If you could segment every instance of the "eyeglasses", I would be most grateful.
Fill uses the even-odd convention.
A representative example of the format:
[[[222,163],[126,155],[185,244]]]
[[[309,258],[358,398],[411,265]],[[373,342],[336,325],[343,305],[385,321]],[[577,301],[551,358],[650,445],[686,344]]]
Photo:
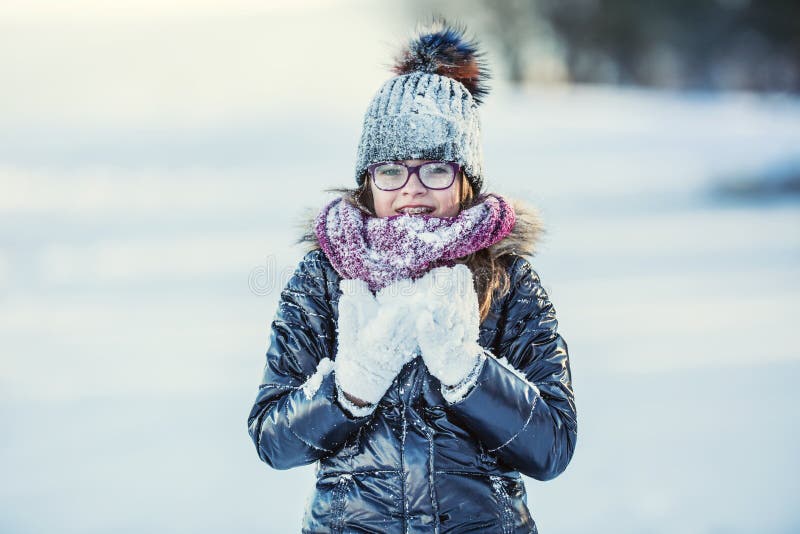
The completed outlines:
[[[460,164],[453,162],[435,161],[423,163],[419,165],[408,165],[400,161],[389,161],[372,164],[367,167],[374,184],[380,189],[386,191],[393,191],[403,188],[408,182],[412,174],[417,173],[421,183],[428,189],[441,190],[448,189],[454,182],[457,175],[461,168]]]

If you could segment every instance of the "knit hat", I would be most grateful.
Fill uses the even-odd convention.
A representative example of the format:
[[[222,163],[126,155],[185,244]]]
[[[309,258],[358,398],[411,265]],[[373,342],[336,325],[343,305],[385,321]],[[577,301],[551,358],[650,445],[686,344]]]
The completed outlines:
[[[397,59],[392,69],[398,75],[385,82],[373,98],[364,117],[362,134],[358,148],[355,174],[358,185],[363,185],[365,172],[370,164],[391,160],[420,159],[454,161],[460,164],[474,190],[479,191],[483,182],[483,162],[478,107],[489,90],[486,83],[490,76],[475,41],[465,39],[463,28],[452,26],[442,20],[435,20],[431,25],[416,32]]]

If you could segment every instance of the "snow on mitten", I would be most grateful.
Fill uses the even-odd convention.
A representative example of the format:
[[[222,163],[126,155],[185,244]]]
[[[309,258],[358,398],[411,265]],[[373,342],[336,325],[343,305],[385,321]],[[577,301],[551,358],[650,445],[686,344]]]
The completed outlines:
[[[419,289],[411,279],[404,279],[395,282],[377,292],[376,299],[381,308],[391,309],[395,312],[386,316],[392,320],[385,326],[389,338],[394,340],[396,344],[394,348],[404,365],[416,357],[419,349],[416,330],[415,317],[421,295]]]
[[[421,292],[425,295],[416,322],[417,336],[423,359],[431,374],[437,378],[444,386],[453,386],[465,380],[476,367],[483,357],[483,350],[478,342],[480,322],[478,300],[473,284],[472,274],[468,267],[458,263],[454,268],[442,267],[431,270],[418,282]]]
[[[409,358],[407,352],[413,352],[413,347],[409,348],[409,340],[405,335],[408,328],[402,327],[402,321],[407,319],[407,314],[401,306],[381,305],[371,293],[366,283],[360,280],[344,280],[339,284],[342,292],[339,302],[337,353],[335,363],[335,376],[338,387],[350,395],[371,404],[377,404]]]
[[[362,280],[352,279],[342,279],[340,283],[341,295],[338,306],[338,321],[337,325],[338,337],[338,346],[346,349],[356,346],[361,328],[372,317],[377,313],[378,305],[366,282]]]

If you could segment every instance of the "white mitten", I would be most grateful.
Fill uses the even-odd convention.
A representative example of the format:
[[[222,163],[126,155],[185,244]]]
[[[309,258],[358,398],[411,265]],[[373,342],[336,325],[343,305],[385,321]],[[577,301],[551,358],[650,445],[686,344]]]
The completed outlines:
[[[437,378],[444,386],[454,386],[464,381],[478,365],[483,357],[483,350],[478,342],[480,322],[478,300],[473,284],[472,274],[468,267],[458,263],[454,268],[442,267],[433,269],[418,281],[419,290],[426,296],[421,301],[421,308],[417,316],[416,324],[417,336],[423,359],[431,374]]]
[[[406,308],[402,303],[406,300],[404,294],[397,298],[398,290],[394,284],[380,291],[377,299],[373,296],[366,283],[360,280],[342,280],[340,286],[342,293],[339,302],[338,337],[337,354],[335,362],[335,376],[338,387],[350,395],[371,404],[377,404],[381,399],[403,366],[415,356],[417,346],[414,336],[414,327]]]
[[[386,337],[393,342],[392,350],[396,352],[402,361],[401,367],[416,357],[419,351],[416,333],[416,327],[414,319],[420,295],[419,290],[414,282],[409,279],[404,279],[395,282],[377,292],[376,298],[381,310],[385,310],[384,315],[386,326]]]

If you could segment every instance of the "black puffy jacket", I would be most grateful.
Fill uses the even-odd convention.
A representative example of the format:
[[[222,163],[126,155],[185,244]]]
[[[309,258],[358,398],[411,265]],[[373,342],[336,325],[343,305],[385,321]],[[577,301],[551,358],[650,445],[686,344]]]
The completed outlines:
[[[322,358],[335,359],[340,278],[321,249],[307,253],[282,293],[271,334],[263,380],[248,419],[249,431],[261,459],[276,470],[317,462],[316,486],[306,508],[302,533],[504,533],[538,532],[526,504],[526,493],[521,473],[539,480],[550,480],[566,469],[576,446],[577,424],[567,345],[557,330],[556,312],[530,263],[523,256],[506,256],[512,289],[504,296],[494,299],[489,315],[481,324],[479,343],[496,357],[487,359],[476,384],[460,402],[450,405],[442,397],[438,380],[429,374],[420,356],[404,367],[371,416],[354,417],[338,402],[333,371],[310,380]],[[496,358],[505,358],[526,380]]]

